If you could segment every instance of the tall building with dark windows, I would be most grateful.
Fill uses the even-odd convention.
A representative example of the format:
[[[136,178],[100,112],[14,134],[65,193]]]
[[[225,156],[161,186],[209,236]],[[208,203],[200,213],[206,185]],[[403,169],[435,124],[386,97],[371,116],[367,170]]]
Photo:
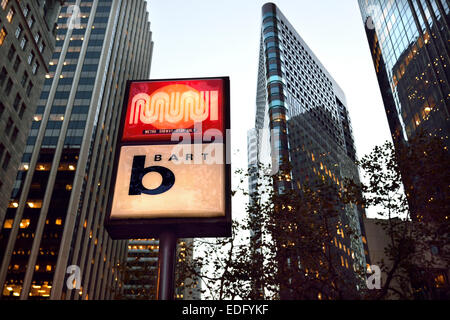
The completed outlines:
[[[441,137],[445,145],[449,147],[449,141],[450,69],[450,54],[449,43],[450,39],[449,20],[450,10],[448,0],[358,0],[367,35],[393,139],[396,144],[405,143],[422,129],[429,134]]]
[[[250,171],[259,163],[268,163],[279,168],[279,180],[275,182],[275,192],[283,193],[288,188],[300,192],[304,184],[317,188],[324,183],[340,188],[347,177],[359,181],[359,172],[355,163],[356,155],[350,119],[346,105],[346,99],[342,90],[280,10],[273,3],[266,3],[262,9],[262,22],[256,104],[256,116],[255,129],[250,132],[248,138]],[[335,221],[335,236],[332,245],[337,264],[350,279],[354,279],[354,288],[358,291],[361,278],[357,278],[356,271],[366,266],[367,247],[363,244],[364,231],[362,224],[363,208],[342,204]],[[254,176],[249,176],[250,192],[257,192],[258,178]],[[357,237],[352,237],[341,232],[341,225],[353,229]],[[321,292],[311,292],[311,298],[323,297]],[[298,261],[302,264],[302,257],[298,256]],[[267,132],[272,129],[272,134]]]
[[[450,120],[449,111],[450,99],[450,2],[445,0],[358,0],[366,33],[395,148],[398,155],[400,169],[411,216],[415,223],[425,222],[428,227],[447,224],[449,208],[448,169],[450,165]],[[442,290],[448,293],[450,274],[447,266],[438,262],[442,249],[432,245],[431,255],[436,258],[432,265],[418,260],[416,271],[413,267],[408,272],[413,281],[414,290],[421,299],[443,297],[437,291]],[[434,237],[445,241],[446,234],[441,229]],[[435,279],[446,279],[441,282]]]
[[[126,257],[127,241],[112,241],[103,227],[119,120],[127,79],[144,79],[149,76],[153,46],[145,0],[79,0],[66,1],[59,16],[55,50],[33,120],[32,127],[11,196],[0,236],[0,283],[2,299],[110,299],[121,289],[120,268]]]
[[[431,136],[440,140],[448,155],[450,128],[449,108],[450,104],[450,39],[449,18],[450,10],[448,1],[434,0],[403,0],[399,1],[379,0],[360,0],[359,3],[372,56],[393,140],[397,151],[408,145],[410,141],[419,135]],[[440,175],[432,177],[420,177],[422,164],[416,163],[414,169],[408,168],[408,164],[400,164],[410,206],[413,216],[423,215],[428,210],[427,205],[428,200],[447,194],[446,190],[435,191],[430,188],[429,181],[441,179]],[[420,184],[424,179],[429,186],[425,187]]]
[[[62,1],[58,0],[41,1],[27,0],[0,0],[0,7],[0,221],[3,221],[10,195],[20,163],[21,157],[26,145],[26,139],[30,130],[32,120],[48,69],[48,64],[52,56],[55,43],[56,31],[56,20]]]

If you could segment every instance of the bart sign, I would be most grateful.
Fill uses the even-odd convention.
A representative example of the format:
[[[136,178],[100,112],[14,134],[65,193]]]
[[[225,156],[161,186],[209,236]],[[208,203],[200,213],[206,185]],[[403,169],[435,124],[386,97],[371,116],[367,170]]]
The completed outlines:
[[[226,163],[227,146],[226,131],[229,127],[229,78],[128,81],[116,151],[108,208],[108,214],[105,224],[108,231],[113,239],[124,239],[157,237],[163,230],[172,232],[178,237],[219,237],[231,235],[231,165]]]

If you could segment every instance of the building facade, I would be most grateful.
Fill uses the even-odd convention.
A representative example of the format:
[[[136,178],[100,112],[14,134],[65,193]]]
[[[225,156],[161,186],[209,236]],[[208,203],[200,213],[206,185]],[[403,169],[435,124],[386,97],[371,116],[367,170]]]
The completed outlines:
[[[129,241],[128,246],[127,262],[123,287],[123,298],[129,300],[157,300],[157,283],[158,265],[159,243],[158,239],[136,239]]]
[[[49,64],[49,69],[33,120],[31,129],[11,196],[0,236],[0,281],[3,299],[113,299],[122,287],[119,271],[125,261],[128,241],[112,241],[103,226],[120,115],[127,80],[149,78],[153,44],[145,1],[106,0],[66,1],[59,16],[55,51]]]
[[[32,118],[36,109],[39,96],[45,80],[45,76],[48,72],[48,65],[54,49],[56,34],[56,20],[62,1],[58,0],[42,1],[20,0],[1,0],[0,5],[0,221],[3,221],[10,195],[26,144],[26,140],[31,127]]]
[[[405,146],[409,146],[411,140],[421,135],[427,136],[440,140],[442,146],[447,152],[447,163],[449,162],[448,157],[450,126],[449,120],[450,92],[450,55],[449,2],[445,0],[359,0],[359,4],[386,112],[394,144],[397,151]],[[421,177],[422,168],[430,167],[430,163],[421,163],[417,162],[413,168],[408,168],[408,164],[400,164],[409,204],[413,216],[418,216],[429,210],[427,203],[429,199],[445,196],[446,191],[431,186],[430,181],[440,181],[442,176]],[[425,186],[420,184],[425,180]]]
[[[123,290],[121,298],[129,300],[157,300],[158,261],[159,253],[159,240],[155,239],[135,239],[129,241],[128,248],[127,263],[125,267],[125,278],[123,281]],[[201,283],[198,279],[186,278],[180,279],[184,276],[176,271],[177,284],[174,291],[174,300],[201,300]],[[177,246],[177,255],[178,263],[186,262],[193,258],[194,250],[194,239],[179,239]]]
[[[307,184],[313,187],[325,183],[340,189],[346,177],[359,181],[358,169],[355,163],[356,154],[350,121],[344,93],[328,72],[280,10],[273,3],[266,3],[262,9],[262,29],[261,33],[257,89],[255,130],[250,131],[248,138],[249,168],[253,171],[258,163],[271,164],[272,170],[278,171],[279,180],[275,182],[275,191],[281,193],[287,189],[301,190],[302,186]],[[343,205],[335,222],[337,231],[332,245],[340,267],[351,277],[355,278],[355,289],[359,288],[360,279],[356,275],[356,269],[365,268],[367,249],[361,240],[364,233],[362,222],[363,209],[348,205]],[[258,178],[252,175],[249,179],[249,192],[257,192]],[[358,237],[345,236],[340,227],[346,226],[353,230]],[[301,265],[302,258],[298,257]]]

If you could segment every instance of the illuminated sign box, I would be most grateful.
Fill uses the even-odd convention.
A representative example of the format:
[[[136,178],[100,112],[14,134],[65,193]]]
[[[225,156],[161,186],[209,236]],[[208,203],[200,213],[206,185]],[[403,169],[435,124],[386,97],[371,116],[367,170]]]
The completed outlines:
[[[128,81],[116,151],[108,207],[108,213],[105,225],[112,239],[155,238],[163,231],[171,231],[178,237],[220,237],[231,236],[231,165],[226,163],[227,143],[225,136],[230,123],[229,104],[229,78],[217,78]]]

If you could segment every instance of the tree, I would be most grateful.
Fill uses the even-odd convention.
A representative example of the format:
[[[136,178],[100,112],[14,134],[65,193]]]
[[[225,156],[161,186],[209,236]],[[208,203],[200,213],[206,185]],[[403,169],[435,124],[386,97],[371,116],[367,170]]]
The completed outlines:
[[[382,227],[389,241],[385,251],[385,259],[371,262],[375,264],[379,264],[386,277],[381,290],[367,292],[366,298],[383,299],[389,298],[412,299],[432,299],[449,297],[448,285],[449,249],[449,203],[448,190],[450,182],[448,169],[450,166],[447,148],[437,139],[421,133],[404,145],[395,150],[392,144],[387,142],[382,147],[377,147],[359,162],[365,178],[360,185],[348,181],[346,196],[353,202],[376,208],[379,220],[378,224]],[[359,197],[363,193],[363,198]]]
[[[341,190],[326,182],[313,187],[305,185],[299,190],[289,189],[282,193],[275,192],[274,183],[283,177],[264,174],[264,168],[258,167],[256,172],[237,171],[241,175],[240,188],[235,192],[241,192],[250,199],[246,209],[246,217],[242,222],[235,221],[233,225],[233,237],[228,239],[217,239],[213,241],[197,240],[197,247],[203,247],[203,254],[188,262],[181,263],[177,267],[185,277],[193,276],[201,279],[205,287],[204,291],[210,298],[217,299],[348,299],[358,298],[356,286],[362,279],[361,270],[354,271],[351,265],[340,256],[336,239],[338,233],[346,234],[348,240],[358,234],[342,222],[338,213],[343,207]],[[243,185],[250,174],[259,176],[256,191],[249,193]]]

